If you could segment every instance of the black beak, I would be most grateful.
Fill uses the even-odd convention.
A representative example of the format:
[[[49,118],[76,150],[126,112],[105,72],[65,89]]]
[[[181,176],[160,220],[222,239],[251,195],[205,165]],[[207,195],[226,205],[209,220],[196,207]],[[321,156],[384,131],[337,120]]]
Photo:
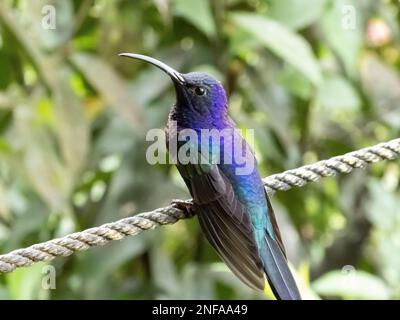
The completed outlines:
[[[177,71],[171,67],[160,61],[154,58],[138,54],[128,53],[120,53],[119,56],[121,56],[140,60],[145,61],[157,67],[163,71],[170,76],[173,82],[181,85],[185,85],[185,80],[181,74]]]

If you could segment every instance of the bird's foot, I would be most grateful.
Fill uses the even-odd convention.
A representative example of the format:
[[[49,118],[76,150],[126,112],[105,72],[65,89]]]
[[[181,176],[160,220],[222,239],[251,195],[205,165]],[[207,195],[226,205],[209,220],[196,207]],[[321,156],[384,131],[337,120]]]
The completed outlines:
[[[173,199],[171,202],[172,206],[183,211],[185,215],[186,218],[190,218],[194,216],[195,214],[194,205],[192,200],[187,200]]]

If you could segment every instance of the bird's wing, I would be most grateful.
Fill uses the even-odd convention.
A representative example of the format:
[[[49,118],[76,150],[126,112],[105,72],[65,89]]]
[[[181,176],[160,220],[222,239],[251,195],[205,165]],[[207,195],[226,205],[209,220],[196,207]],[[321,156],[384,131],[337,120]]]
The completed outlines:
[[[278,245],[286,259],[286,253],[284,245],[282,239],[281,235],[276,218],[275,214],[273,209],[269,198],[267,193],[265,191],[265,195],[267,202],[268,208],[268,212],[270,217],[270,221],[271,221],[274,233],[275,239],[277,241]]]
[[[263,290],[265,284],[263,266],[258,253],[250,220],[245,208],[239,201],[235,195],[232,185],[222,172],[217,165],[205,165],[190,164],[186,165],[177,165],[178,169],[190,191],[195,203],[195,209],[202,229],[208,240],[217,252],[235,274],[246,284],[255,289]]]

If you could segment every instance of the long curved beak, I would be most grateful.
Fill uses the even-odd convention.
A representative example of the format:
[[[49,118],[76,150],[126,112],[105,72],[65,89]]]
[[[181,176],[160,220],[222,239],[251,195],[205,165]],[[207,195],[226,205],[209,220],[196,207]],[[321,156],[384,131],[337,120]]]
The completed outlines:
[[[143,55],[131,53],[120,53],[119,56],[121,56],[140,60],[145,61],[157,67],[169,75],[174,82],[183,86],[186,82],[182,75],[177,71],[171,67],[160,61],[154,58]]]

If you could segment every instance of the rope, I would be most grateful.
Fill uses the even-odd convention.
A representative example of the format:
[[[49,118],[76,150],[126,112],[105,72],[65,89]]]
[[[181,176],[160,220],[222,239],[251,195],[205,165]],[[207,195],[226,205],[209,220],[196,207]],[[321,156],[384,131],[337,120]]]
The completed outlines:
[[[273,194],[276,190],[285,191],[295,187],[301,187],[308,183],[317,181],[324,177],[333,176],[339,173],[350,173],[353,169],[358,168],[364,169],[367,165],[385,160],[392,160],[398,158],[400,155],[400,138],[382,143],[328,159],[317,162],[313,164],[304,166],[267,177],[263,179],[264,184],[268,194]]]
[[[182,219],[190,218],[193,214],[190,209],[192,205],[191,200],[176,200],[174,204],[148,212],[143,213],[82,231],[70,234],[60,238],[37,244],[23,249],[19,249],[0,256],[0,273],[7,273],[21,267],[26,267],[40,261],[47,261],[60,256],[67,256],[77,251],[83,251],[95,246],[103,245],[114,240],[120,240],[128,236],[137,235],[143,231],[153,229],[161,225],[173,224]],[[295,187],[301,187],[309,182],[313,182],[325,177],[332,176],[338,173],[349,173],[355,168],[364,168],[369,164],[385,160],[392,160],[400,156],[400,138],[396,139],[325,160],[264,178],[263,182],[268,193],[272,194],[277,190],[285,191]]]

